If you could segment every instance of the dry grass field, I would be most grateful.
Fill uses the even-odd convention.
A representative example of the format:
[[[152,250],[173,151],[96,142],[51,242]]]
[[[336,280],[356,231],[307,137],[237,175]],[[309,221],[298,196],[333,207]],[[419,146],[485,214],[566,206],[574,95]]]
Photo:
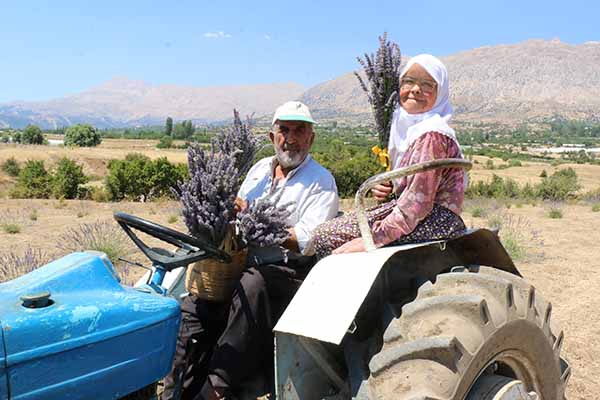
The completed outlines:
[[[580,202],[560,205],[563,218],[553,219],[548,216],[550,205],[539,202],[535,205],[514,203],[504,204],[486,200],[469,202],[463,216],[468,226],[479,227],[502,222],[501,237],[513,239],[520,247],[524,256],[516,264],[523,274],[553,306],[553,317],[565,331],[564,353],[573,366],[573,375],[568,388],[568,400],[596,399],[600,390],[600,313],[600,229],[600,212],[593,212],[591,204]],[[16,200],[0,198],[0,225],[10,222],[19,226],[19,233],[10,233],[0,230],[0,254],[24,252],[28,247],[41,250],[48,259],[56,258],[66,252],[58,246],[64,243],[70,229],[100,221],[112,221],[112,213],[117,210],[131,213],[180,230],[185,230],[179,214],[179,205],[175,201],[103,203],[89,201],[29,200]],[[185,152],[181,150],[156,150],[153,141],[106,140],[96,149],[66,149],[61,147],[0,145],[0,163],[14,155],[20,162],[29,159],[45,159],[50,165],[63,155],[83,163],[86,173],[96,175],[98,182],[106,172],[107,159],[123,158],[128,152],[139,151],[153,158],[163,156],[174,162],[185,162]],[[471,174],[472,180],[487,179],[494,173],[504,177],[511,177],[520,183],[537,182],[543,168],[550,174],[555,170],[548,164],[524,162],[524,166],[492,171],[484,169],[486,158],[480,158]],[[600,188],[600,166],[574,165],[585,191]],[[144,270],[131,268],[124,271],[130,283],[143,274]],[[129,259],[145,262],[134,247],[130,246],[125,251]],[[0,187],[7,188],[12,181],[0,171]],[[502,164],[501,160],[494,160],[496,164]]]

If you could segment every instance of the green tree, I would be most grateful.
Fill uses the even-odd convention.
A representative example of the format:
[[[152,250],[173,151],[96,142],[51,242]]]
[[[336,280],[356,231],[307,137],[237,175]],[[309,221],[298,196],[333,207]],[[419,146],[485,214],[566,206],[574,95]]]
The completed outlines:
[[[171,117],[167,117],[166,121],[165,130],[165,135],[170,136],[172,135],[173,129],[173,120]]]
[[[48,198],[51,190],[51,177],[45,168],[43,160],[29,160],[21,170],[17,179],[17,183],[9,195],[14,198]]]
[[[195,131],[195,128],[194,128],[191,120],[187,120],[185,126],[185,130],[186,138],[190,138],[194,135]]]
[[[87,183],[88,179],[83,172],[82,166],[63,156],[59,161],[52,177],[52,193],[54,197],[59,198],[73,199],[79,196],[80,185]]]
[[[175,186],[177,182],[187,179],[188,174],[186,165],[180,165],[172,164],[164,157],[153,161],[147,156],[137,153],[131,153],[126,156],[125,160],[110,160],[108,167],[109,171],[105,181],[107,190],[112,201],[118,201],[126,198],[134,200],[147,200],[151,198],[172,195],[171,189]]]
[[[186,140],[192,137],[195,132],[193,125],[191,120],[185,120],[175,124],[173,137],[179,139],[184,139]]]
[[[44,138],[41,130],[37,125],[29,124],[25,129],[21,136],[21,143],[26,144],[44,144]]]
[[[79,124],[70,127],[65,131],[64,144],[70,146],[91,147],[99,145],[101,142],[101,137],[95,128],[90,125],[86,124]]]

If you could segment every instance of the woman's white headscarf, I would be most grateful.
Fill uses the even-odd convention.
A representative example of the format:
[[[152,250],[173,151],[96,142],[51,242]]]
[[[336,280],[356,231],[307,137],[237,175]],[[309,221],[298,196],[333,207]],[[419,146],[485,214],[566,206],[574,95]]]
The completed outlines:
[[[415,63],[421,65],[437,83],[437,96],[436,101],[432,109],[424,113],[416,114],[409,114],[400,106],[394,111],[388,147],[388,151],[392,165],[392,169],[397,168],[403,155],[411,144],[423,134],[434,131],[445,135],[457,141],[455,131],[448,125],[452,117],[452,108],[449,98],[449,90],[448,73],[444,64],[437,58],[428,54],[421,54],[410,59],[400,74],[400,80]]]

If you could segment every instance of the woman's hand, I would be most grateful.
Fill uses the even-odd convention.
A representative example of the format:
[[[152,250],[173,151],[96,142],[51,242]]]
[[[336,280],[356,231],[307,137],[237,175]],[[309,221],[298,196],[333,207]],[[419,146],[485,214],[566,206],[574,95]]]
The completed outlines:
[[[362,252],[366,251],[365,245],[363,239],[360,237],[347,242],[341,246],[331,252],[334,254],[351,253],[356,252]]]
[[[244,210],[248,207],[248,202],[238,197],[236,197],[234,204],[234,213],[236,214]]]
[[[389,197],[393,190],[393,186],[391,181],[390,181],[375,185],[376,186],[371,189],[373,196],[378,202],[382,202],[387,200],[388,196]]]

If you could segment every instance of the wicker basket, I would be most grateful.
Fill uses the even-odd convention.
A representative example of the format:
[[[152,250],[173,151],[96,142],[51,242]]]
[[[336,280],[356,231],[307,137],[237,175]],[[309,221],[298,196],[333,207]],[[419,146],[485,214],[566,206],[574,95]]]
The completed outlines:
[[[246,263],[247,249],[244,249],[232,254],[232,258],[231,263],[225,263],[221,261],[213,259],[206,259],[195,263],[187,269],[185,285],[188,292],[202,299],[213,301],[224,301],[229,299],[235,285],[239,279]]]

